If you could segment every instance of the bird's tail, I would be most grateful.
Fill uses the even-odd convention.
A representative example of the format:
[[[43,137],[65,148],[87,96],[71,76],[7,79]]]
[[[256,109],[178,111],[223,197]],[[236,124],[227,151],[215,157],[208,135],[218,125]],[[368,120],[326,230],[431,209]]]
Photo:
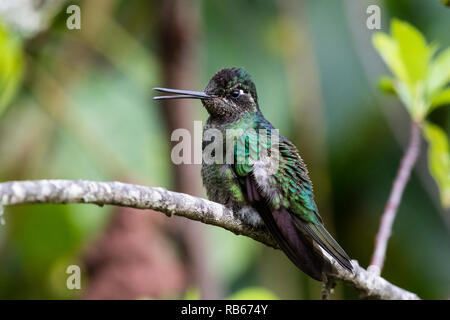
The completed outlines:
[[[344,268],[351,272],[352,272],[353,268],[349,257],[339,244],[337,242],[328,232],[322,224],[317,224],[310,222],[305,222],[298,218],[293,216],[293,221],[297,228],[306,232],[314,241],[340,264]]]
[[[311,277],[319,281],[323,281],[323,273],[328,274],[331,270],[331,264],[321,251],[317,247],[314,243],[315,242],[322,248],[340,264],[345,268],[351,271],[352,267],[349,257],[345,252],[326,230],[323,225],[319,224],[308,223],[295,215],[290,213],[286,208],[282,208],[275,210],[269,206],[265,199],[260,193],[253,179],[249,176],[246,180],[246,190],[247,198],[259,213],[264,223],[275,240],[291,261],[300,269]]]

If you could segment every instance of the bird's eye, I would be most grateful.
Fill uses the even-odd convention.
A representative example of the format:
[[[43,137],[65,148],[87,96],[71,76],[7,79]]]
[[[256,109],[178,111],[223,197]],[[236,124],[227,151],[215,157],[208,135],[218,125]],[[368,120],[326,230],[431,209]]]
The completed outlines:
[[[231,97],[234,98],[238,98],[243,92],[243,90],[239,89],[234,89],[231,93]]]

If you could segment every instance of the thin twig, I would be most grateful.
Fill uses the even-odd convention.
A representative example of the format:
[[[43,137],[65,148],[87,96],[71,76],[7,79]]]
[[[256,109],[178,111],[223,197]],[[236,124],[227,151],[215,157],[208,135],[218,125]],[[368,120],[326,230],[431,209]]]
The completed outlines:
[[[419,124],[413,121],[411,125],[411,135],[409,144],[401,162],[397,175],[393,183],[392,189],[383,214],[381,218],[380,226],[375,241],[375,249],[371,261],[370,269],[374,272],[380,274],[383,267],[385,258],[388,241],[391,235],[392,227],[402,196],[405,187],[409,179],[411,171],[418,157],[420,150],[421,129]]]
[[[194,220],[224,228],[239,235],[244,235],[274,248],[278,247],[266,229],[255,229],[247,225],[234,215],[232,211],[220,204],[185,194],[169,191],[163,188],[148,187],[117,182],[99,182],[80,180],[36,180],[34,181],[16,181],[0,183],[0,206],[36,203],[53,203],[57,204],[76,203],[88,203],[100,205],[113,205],[143,209],[150,209],[162,212],[169,216],[174,215],[182,216]],[[342,281],[357,289],[362,295],[382,299],[420,299],[417,295],[396,286],[375,274],[360,267],[356,260],[352,260],[355,272],[351,273],[339,266],[337,262],[332,261],[336,273],[332,276]]]

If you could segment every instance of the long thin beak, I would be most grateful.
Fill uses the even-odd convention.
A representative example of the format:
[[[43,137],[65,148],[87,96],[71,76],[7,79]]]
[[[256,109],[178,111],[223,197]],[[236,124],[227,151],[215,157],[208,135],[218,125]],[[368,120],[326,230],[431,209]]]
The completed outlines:
[[[203,92],[195,91],[182,90],[163,88],[153,88],[153,90],[166,93],[174,93],[178,95],[157,96],[153,98],[154,100],[171,99],[208,99],[217,97],[213,95],[209,95]]]

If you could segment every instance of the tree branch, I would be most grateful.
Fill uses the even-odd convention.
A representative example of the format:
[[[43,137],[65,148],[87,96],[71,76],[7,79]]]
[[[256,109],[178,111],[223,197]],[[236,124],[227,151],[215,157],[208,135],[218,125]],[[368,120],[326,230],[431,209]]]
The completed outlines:
[[[0,183],[0,200],[2,206],[36,203],[52,203],[56,204],[77,203],[88,203],[100,205],[113,205],[143,209],[150,209],[162,212],[169,216],[176,215],[185,217],[189,219],[224,228],[238,235],[244,235],[274,248],[278,247],[268,232],[264,229],[253,229],[234,216],[232,211],[220,204],[185,194],[169,191],[163,188],[148,187],[117,182],[97,182],[81,180],[36,180],[34,181],[16,181]],[[382,299],[419,299],[417,295],[395,286],[379,276],[360,267],[355,259],[353,261],[354,275],[347,271],[334,262],[335,272],[334,278],[341,280],[355,288],[364,296]]]
[[[375,249],[371,261],[370,270],[376,273],[380,274],[384,264],[388,241],[390,237],[394,221],[403,193],[405,187],[408,181],[412,169],[417,160],[420,150],[420,137],[421,129],[419,124],[413,121],[411,125],[411,135],[409,144],[401,162],[397,175],[393,183],[392,190],[383,213],[375,242]]]

